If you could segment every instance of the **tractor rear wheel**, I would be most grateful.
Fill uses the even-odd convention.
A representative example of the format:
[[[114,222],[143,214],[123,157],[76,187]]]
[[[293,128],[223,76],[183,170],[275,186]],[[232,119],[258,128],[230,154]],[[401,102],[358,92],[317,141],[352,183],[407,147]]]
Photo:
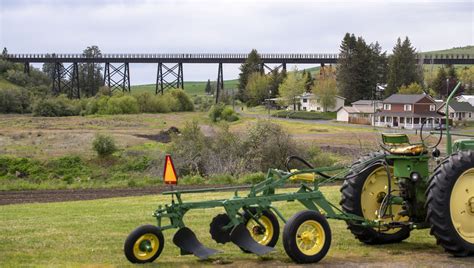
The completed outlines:
[[[340,204],[345,212],[357,215],[369,220],[374,220],[378,218],[378,213],[383,199],[388,193],[388,179],[385,166],[379,163],[373,163],[362,169],[358,168],[361,172],[352,169],[346,177],[342,187],[341,186],[342,198]],[[408,226],[387,229],[382,229],[365,227],[347,220],[348,228],[355,236],[360,241],[367,244],[379,244],[398,243],[409,237],[410,231]],[[392,205],[393,218],[387,218],[382,220],[385,224],[392,221],[401,222],[408,221],[408,217],[403,217],[397,214],[402,210],[401,205]],[[369,160],[384,153],[382,152],[376,152],[363,157],[353,164],[353,167]],[[392,173],[391,190],[397,192],[399,188],[393,176],[393,169],[390,167]]]
[[[429,185],[426,192],[427,196],[427,220],[431,226],[431,234],[435,236],[437,243],[441,245],[446,251],[456,256],[466,256],[470,254],[474,254],[474,157],[474,151],[461,151],[455,153],[448,157],[438,166],[430,179]]]

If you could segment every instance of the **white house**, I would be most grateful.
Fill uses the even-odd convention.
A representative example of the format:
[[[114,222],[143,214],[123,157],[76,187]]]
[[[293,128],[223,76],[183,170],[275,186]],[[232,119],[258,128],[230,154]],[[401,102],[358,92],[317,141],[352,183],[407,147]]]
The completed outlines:
[[[382,108],[382,101],[364,100],[358,100],[360,101],[353,102],[351,106],[345,106],[340,108],[337,112],[337,121],[352,123],[357,124],[367,124],[369,125],[373,123],[373,118],[375,112]]]
[[[321,103],[320,98],[316,95],[312,93],[306,93],[308,92],[304,93],[300,96],[300,109],[306,111],[312,111],[325,112],[324,108]],[[344,106],[344,100],[346,99],[340,96],[336,95],[335,97],[336,101],[334,106],[332,107],[327,107],[326,111],[333,112],[334,112],[340,109],[340,108]]]
[[[458,102],[466,102],[470,103],[471,106],[474,106],[474,95],[461,95],[456,98]]]
[[[474,121],[474,108],[469,102],[451,101],[450,105],[449,106],[449,118],[454,120],[455,121],[460,121],[464,120],[469,121]],[[437,110],[443,113],[445,113],[445,104],[444,104]]]

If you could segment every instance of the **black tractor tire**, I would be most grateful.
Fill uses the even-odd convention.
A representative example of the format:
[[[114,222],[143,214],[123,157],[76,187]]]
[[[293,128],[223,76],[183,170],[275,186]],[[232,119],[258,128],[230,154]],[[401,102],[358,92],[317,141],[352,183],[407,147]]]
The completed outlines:
[[[435,170],[429,181],[429,185],[426,192],[427,200],[426,204],[427,214],[427,221],[431,227],[431,234],[436,237],[437,244],[441,245],[446,251],[456,256],[466,256],[474,254],[474,243],[466,240],[460,235],[454,226],[451,210],[451,197],[453,193],[454,187],[459,178],[468,170],[474,168],[474,151],[462,151],[454,153],[445,159]],[[474,214],[471,210],[466,212],[467,208],[464,212],[474,220]],[[474,186],[474,179],[470,185],[470,187]],[[461,200],[462,204],[469,200]],[[474,197],[474,193],[468,192]],[[470,224],[474,224],[473,220]],[[471,197],[471,203],[473,198]]]
[[[330,227],[325,217],[316,211],[308,210],[303,210],[293,215],[286,223],[283,232],[283,243],[285,251],[290,258],[297,263],[314,263],[318,262],[325,257],[329,250],[331,243],[332,236]],[[311,253],[301,250],[298,244],[298,238],[301,239],[298,234],[299,227],[304,224],[310,222],[317,222],[322,228],[322,233],[325,241],[318,241],[324,243],[319,250]],[[320,239],[320,235],[318,239]]]
[[[142,225],[131,232],[125,241],[124,246],[124,252],[126,257],[130,262],[135,263],[145,263],[152,262],[159,257],[164,247],[164,238],[161,230],[157,226],[151,225]],[[152,245],[156,247],[152,249],[152,253],[150,255],[144,251],[138,252],[142,254],[142,256],[138,255],[136,250],[134,250],[136,243],[142,238],[146,237],[145,241],[146,240],[150,241]]]
[[[363,217],[361,198],[362,189],[367,178],[373,171],[382,165],[379,163],[368,164],[360,173],[353,169],[355,166],[365,162],[375,157],[381,156],[385,153],[379,150],[378,152],[374,152],[362,157],[352,165],[351,169],[346,177],[340,190],[342,194],[340,204],[344,212],[354,214]],[[366,244],[374,245],[375,244],[384,244],[397,243],[407,239],[410,235],[410,230],[408,226],[399,228],[401,229],[394,233],[386,233],[380,232],[373,228],[360,226],[350,221],[346,221],[348,228],[355,237],[360,241]],[[362,170],[359,166],[357,170]],[[391,165],[390,161],[388,164]]]
[[[255,241],[262,245],[270,247],[274,247],[278,241],[280,233],[280,228],[277,216],[271,211],[269,210],[264,210],[261,217],[265,217],[268,219],[272,226],[273,231],[273,235],[271,237],[266,243],[262,243],[261,241]],[[244,211],[243,217],[245,226],[248,226],[247,225],[251,219],[251,215],[249,213],[245,212]],[[252,214],[256,214],[256,210],[253,208],[249,209]],[[251,252],[241,248],[242,251],[246,253],[251,253]],[[252,236],[252,230],[249,230],[249,231]]]

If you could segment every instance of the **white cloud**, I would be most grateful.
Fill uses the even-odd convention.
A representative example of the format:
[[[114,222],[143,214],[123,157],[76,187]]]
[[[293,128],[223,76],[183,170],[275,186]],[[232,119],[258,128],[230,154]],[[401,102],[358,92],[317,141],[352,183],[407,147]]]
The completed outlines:
[[[473,23],[473,2],[411,1],[234,1],[94,1],[23,1],[1,0],[0,43],[12,52],[79,52],[89,45],[96,44],[105,52],[247,52],[254,47],[263,52],[337,52],[342,37],[347,31],[362,36],[369,42],[379,41],[384,49],[390,52],[398,36],[409,36],[414,46],[425,51],[474,44]],[[217,66],[184,65],[185,79],[200,80],[217,77]],[[156,66],[146,65],[131,65],[132,83],[154,83]],[[235,78],[238,71],[236,66],[224,66],[225,78]]]

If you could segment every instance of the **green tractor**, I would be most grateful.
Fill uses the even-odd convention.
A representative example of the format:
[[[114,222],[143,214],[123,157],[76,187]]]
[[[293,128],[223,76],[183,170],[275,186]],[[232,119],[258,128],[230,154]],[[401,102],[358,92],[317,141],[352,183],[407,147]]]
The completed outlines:
[[[439,159],[440,151],[436,148],[442,140],[443,131],[435,132],[420,130],[421,144],[411,144],[406,134],[382,134],[383,151],[370,154],[348,167],[315,167],[300,157],[292,156],[287,159],[286,170],[270,169],[265,180],[257,184],[245,187],[247,193],[241,194],[243,186],[186,190],[178,189],[162,193],[171,197],[171,203],[159,205],[153,214],[157,221],[157,225],[142,225],[131,232],[124,244],[124,254],[131,263],[151,263],[161,255],[165,242],[163,231],[178,229],[171,241],[181,249],[181,255],[191,254],[201,259],[206,259],[220,251],[203,245],[192,230],[186,226],[185,216],[190,210],[216,208],[221,208],[222,212],[212,219],[208,230],[212,238],[217,244],[233,243],[245,252],[263,255],[273,251],[280,234],[280,222],[284,224],[282,237],[284,250],[293,261],[299,263],[315,263],[324,258],[330,247],[332,239],[331,229],[326,219],[344,220],[357,239],[368,244],[396,243],[408,238],[412,229],[431,228],[432,233],[445,250],[457,256],[474,255],[474,140],[458,140],[451,146],[451,132],[447,129],[447,157],[441,161],[431,175],[429,169],[429,159]],[[327,200],[319,186],[343,179],[341,208]],[[184,201],[186,194],[224,191],[234,190],[233,196],[223,199],[196,201]],[[275,204],[281,202],[296,202],[304,207],[287,220]],[[165,183],[178,183],[171,159],[168,155],[165,165],[164,178]],[[290,182],[301,184],[295,191],[276,192]],[[304,165],[307,169],[295,170],[291,164],[294,160]],[[458,88],[459,83],[448,99],[448,104]],[[435,137],[433,144],[429,144],[430,137]]]
[[[361,216],[368,220],[373,220],[382,223],[380,228],[365,227],[354,221],[346,221],[349,229],[359,241],[369,244],[376,244],[397,243],[409,237],[411,230],[415,229],[430,228],[438,243],[448,252],[456,256],[465,256],[474,253],[474,139],[462,139],[455,141],[453,145],[450,137],[455,135],[469,137],[473,136],[450,133],[449,125],[446,129],[447,145],[446,152],[448,156],[441,160],[439,151],[436,147],[440,144],[443,134],[443,127],[438,131],[429,132],[423,129],[424,123],[420,130],[421,143],[417,144],[410,143],[407,134],[382,134],[382,151],[372,153],[362,158],[354,164],[348,173],[341,189],[342,195],[341,206],[345,212]],[[431,174],[429,170],[429,160],[434,158],[439,163]],[[459,87],[459,83],[447,99],[448,104]],[[438,135],[431,145],[429,141],[432,135]],[[448,121],[448,105],[446,105],[446,125]]]

